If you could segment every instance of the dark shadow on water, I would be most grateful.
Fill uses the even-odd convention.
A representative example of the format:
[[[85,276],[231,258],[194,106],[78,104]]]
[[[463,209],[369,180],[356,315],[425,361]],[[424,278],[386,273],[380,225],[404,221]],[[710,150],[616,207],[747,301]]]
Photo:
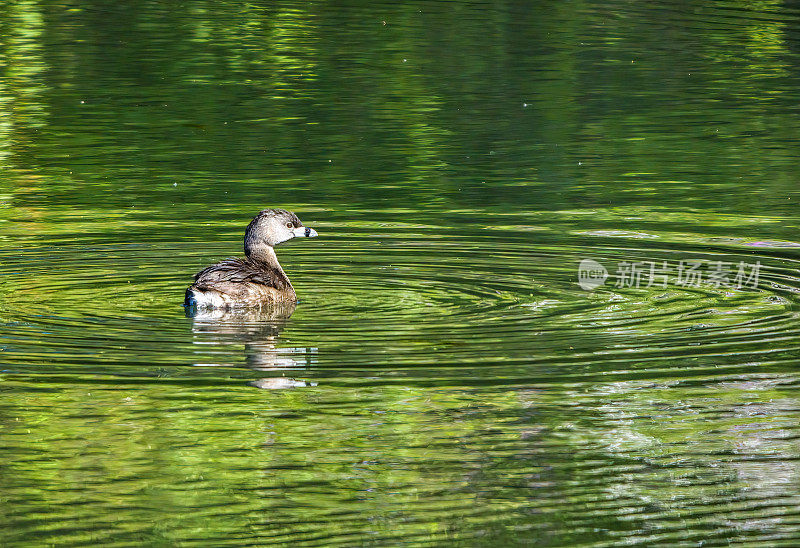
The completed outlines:
[[[257,371],[275,371],[291,369],[306,368],[310,366],[316,353],[316,348],[290,348],[278,346],[280,334],[287,324],[296,307],[295,303],[277,303],[257,309],[186,309],[186,315],[192,318],[193,343],[207,347],[216,345],[224,347],[243,344],[246,366]],[[316,383],[283,376],[262,378],[251,382],[252,386],[264,389],[279,389],[315,386]],[[233,366],[233,363],[198,363],[197,366]]]

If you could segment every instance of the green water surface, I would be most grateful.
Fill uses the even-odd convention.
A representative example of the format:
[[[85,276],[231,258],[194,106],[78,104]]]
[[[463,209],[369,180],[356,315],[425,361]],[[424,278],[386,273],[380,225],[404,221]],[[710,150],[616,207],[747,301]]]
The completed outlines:
[[[730,546],[798,546],[800,540],[800,203],[800,3],[787,0],[395,2],[11,0],[0,3],[0,540],[2,546]],[[265,206],[291,209],[320,237],[284,244],[277,252],[301,299],[296,308],[187,317],[180,303],[195,271],[240,253],[244,227]],[[579,264],[589,259],[609,273],[595,288],[579,286]]]

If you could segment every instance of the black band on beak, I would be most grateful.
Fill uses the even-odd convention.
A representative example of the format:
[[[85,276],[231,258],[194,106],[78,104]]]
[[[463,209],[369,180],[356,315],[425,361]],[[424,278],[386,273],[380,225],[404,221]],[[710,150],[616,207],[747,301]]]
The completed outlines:
[[[310,237],[311,231],[311,229],[307,227],[305,229],[305,237]]]

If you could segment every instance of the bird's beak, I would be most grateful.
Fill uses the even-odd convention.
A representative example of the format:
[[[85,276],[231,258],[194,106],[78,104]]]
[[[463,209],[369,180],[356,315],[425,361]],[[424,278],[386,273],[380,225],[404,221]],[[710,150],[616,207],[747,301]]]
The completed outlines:
[[[293,233],[295,237],[314,237],[318,236],[317,232],[313,229],[309,227],[304,227],[300,226],[302,227],[297,227],[293,229]]]

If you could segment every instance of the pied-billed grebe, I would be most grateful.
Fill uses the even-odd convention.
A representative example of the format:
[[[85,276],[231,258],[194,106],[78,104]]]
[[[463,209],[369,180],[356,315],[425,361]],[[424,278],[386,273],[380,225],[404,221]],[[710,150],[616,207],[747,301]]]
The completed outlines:
[[[264,209],[252,220],[246,229],[244,241],[245,259],[226,259],[195,274],[195,282],[187,289],[184,305],[188,307],[211,308],[258,307],[268,303],[296,301],[296,295],[293,287],[278,261],[274,250],[274,246],[296,237],[317,237],[317,231],[304,226],[294,213],[281,209]]]

